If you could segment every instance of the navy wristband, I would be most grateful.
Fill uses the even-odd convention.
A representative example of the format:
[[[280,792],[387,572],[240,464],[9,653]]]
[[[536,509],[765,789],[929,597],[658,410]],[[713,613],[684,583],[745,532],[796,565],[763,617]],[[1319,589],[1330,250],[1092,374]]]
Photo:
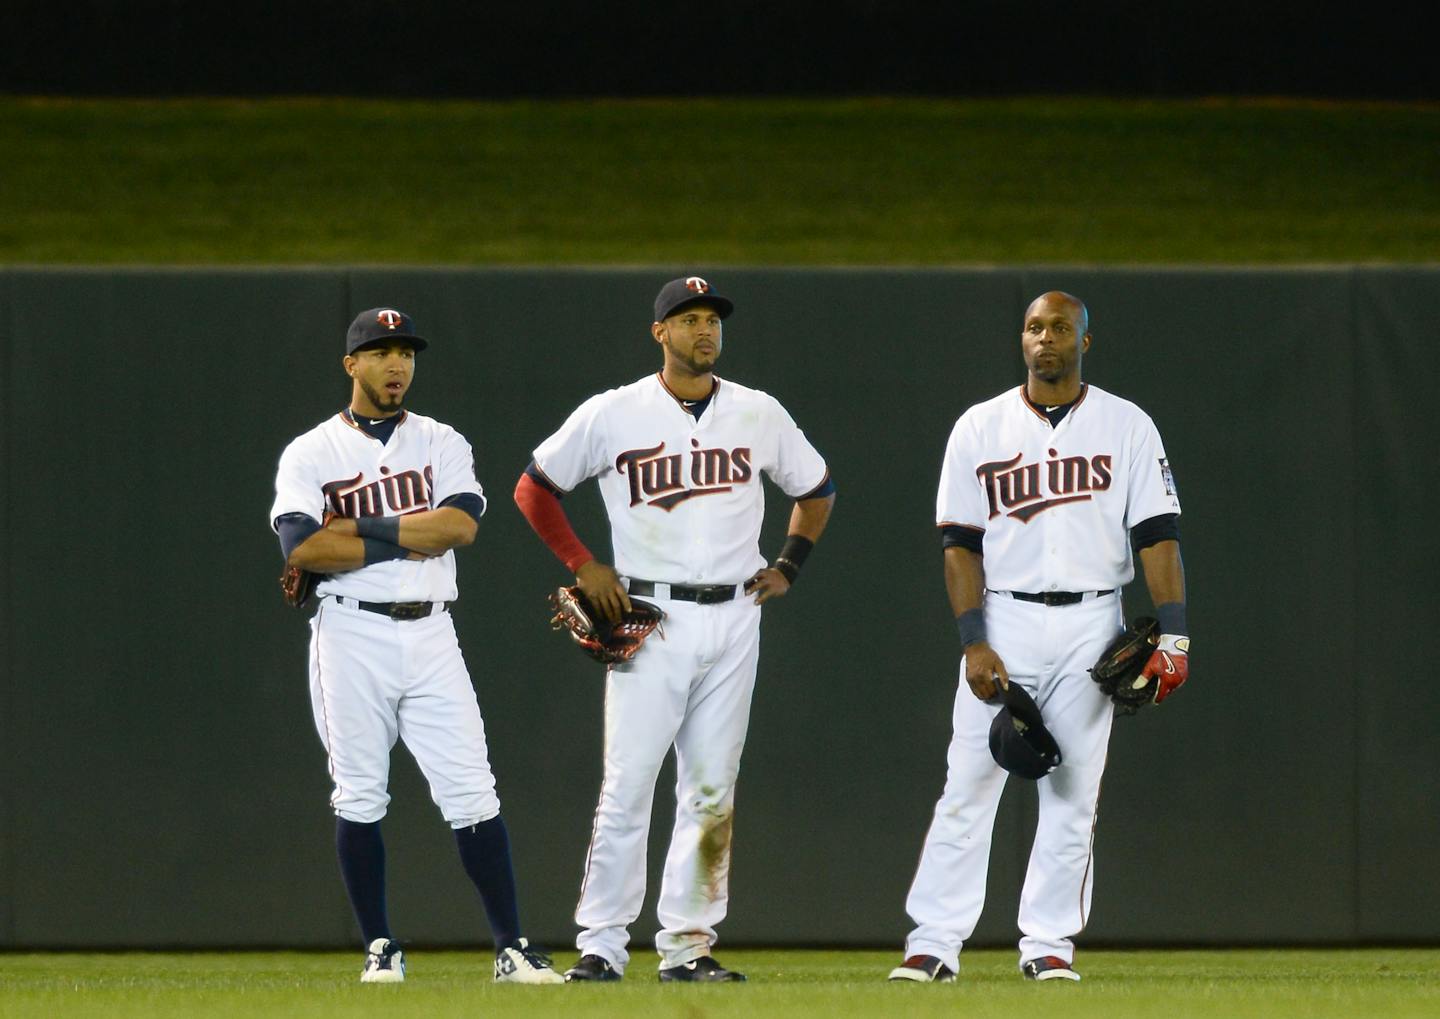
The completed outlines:
[[[983,608],[974,608],[963,613],[955,619],[963,650],[972,644],[988,640]]]
[[[395,544],[374,538],[362,538],[364,549],[364,561],[363,565],[367,566],[381,562],[406,558],[409,554],[408,550]]]
[[[399,541],[400,518],[396,516],[356,517],[356,531],[358,536],[362,538],[372,538],[398,545]]]
[[[1184,602],[1169,602],[1156,606],[1156,617],[1160,625],[1161,633],[1179,636],[1188,636],[1188,629],[1186,615],[1186,606]]]

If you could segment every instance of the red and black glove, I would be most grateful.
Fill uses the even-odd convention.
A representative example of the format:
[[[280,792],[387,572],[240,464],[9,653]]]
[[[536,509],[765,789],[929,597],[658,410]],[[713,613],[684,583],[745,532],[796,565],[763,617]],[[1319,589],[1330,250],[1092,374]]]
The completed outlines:
[[[1158,704],[1186,682],[1188,675],[1188,654],[1190,642],[1189,637],[1171,634],[1161,634],[1158,645],[1149,658],[1141,672],[1143,678],[1156,681],[1153,703]]]

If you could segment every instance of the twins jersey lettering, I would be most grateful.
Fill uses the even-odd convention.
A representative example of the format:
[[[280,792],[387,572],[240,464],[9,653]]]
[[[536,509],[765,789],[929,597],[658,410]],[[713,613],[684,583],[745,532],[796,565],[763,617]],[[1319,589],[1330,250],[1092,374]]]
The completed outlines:
[[[622,575],[670,583],[700,584],[739,583],[767,564],[757,545],[764,511],[761,471],[789,495],[798,499],[822,485],[828,472],[824,461],[779,402],[763,392],[719,379],[711,404],[697,423],[663,384],[658,373],[588,399],[534,453],[536,466],[555,487],[568,492],[591,476],[597,479],[612,528],[615,568]]]
[[[1108,590],[1126,585],[1136,574],[1127,533],[1132,526],[1155,516],[1180,513],[1179,500],[1158,431],[1149,416],[1132,403],[1088,384],[1078,402],[1055,428],[1026,398],[1023,386],[972,407],[957,421],[948,441],[937,498],[937,523],[983,530],[986,585],[993,589],[1031,592]]]
[[[270,513],[271,523],[286,513],[304,513],[319,521],[326,510],[351,518],[398,515],[434,509],[453,496],[469,492],[484,498],[475,476],[471,445],[451,427],[408,410],[386,444],[369,436],[339,413],[292,441],[282,454],[276,480],[276,497]],[[458,597],[454,550],[424,561],[392,560],[325,577],[317,588],[317,595],[340,595],[373,602],[450,601]]]

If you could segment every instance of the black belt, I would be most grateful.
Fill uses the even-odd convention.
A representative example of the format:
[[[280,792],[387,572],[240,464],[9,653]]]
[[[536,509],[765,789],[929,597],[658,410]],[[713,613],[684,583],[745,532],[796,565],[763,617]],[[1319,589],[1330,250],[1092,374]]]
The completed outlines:
[[[691,586],[659,582],[659,586],[668,587],[670,599],[706,604],[722,603],[734,599],[738,585],[719,585]],[[657,582],[631,579],[628,588],[628,593],[639,596],[656,596]]]
[[[426,601],[418,602],[373,603],[342,596],[332,596],[342,605],[387,616],[393,620],[404,621],[423,619],[428,617],[440,607],[440,611],[447,611],[453,606],[454,602],[439,603]]]
[[[1116,589],[1109,589],[1092,592],[1044,592],[996,591],[995,593],[1009,596],[1017,600],[1038,603],[1048,606],[1064,606],[1077,604],[1088,599],[1103,597],[1114,593]]]

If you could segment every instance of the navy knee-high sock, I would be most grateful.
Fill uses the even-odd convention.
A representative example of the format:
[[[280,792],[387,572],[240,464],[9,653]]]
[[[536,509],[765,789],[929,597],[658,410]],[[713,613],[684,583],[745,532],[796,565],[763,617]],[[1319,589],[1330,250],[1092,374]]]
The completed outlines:
[[[376,939],[390,937],[385,898],[385,853],[379,823],[358,823],[337,817],[336,844],[342,877],[366,946]]]
[[[508,833],[502,818],[498,816],[487,821],[454,830],[457,844],[464,869],[479,892],[494,938],[497,952],[515,943],[520,937],[517,897]]]

